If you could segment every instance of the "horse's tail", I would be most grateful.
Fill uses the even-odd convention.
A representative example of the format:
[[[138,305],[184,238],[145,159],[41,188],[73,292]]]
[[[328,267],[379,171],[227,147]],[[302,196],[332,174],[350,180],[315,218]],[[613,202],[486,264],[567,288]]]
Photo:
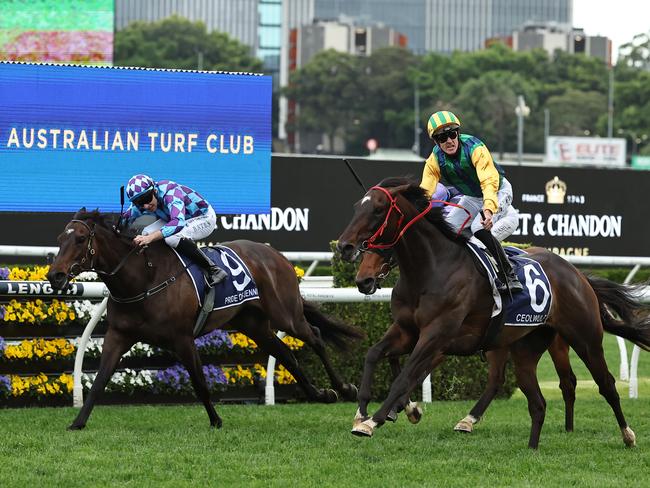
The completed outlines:
[[[366,337],[365,332],[360,328],[346,324],[340,321],[326,315],[313,303],[303,300],[303,309],[306,320],[313,326],[319,329],[321,338],[341,350],[348,350],[351,341],[357,341]]]
[[[640,286],[630,286],[618,284],[609,280],[588,275],[587,279],[598,297],[601,319],[605,330],[610,333],[629,340],[646,351],[650,351],[650,307],[640,301],[637,295],[639,291]],[[611,311],[615,312],[618,318],[614,317]]]

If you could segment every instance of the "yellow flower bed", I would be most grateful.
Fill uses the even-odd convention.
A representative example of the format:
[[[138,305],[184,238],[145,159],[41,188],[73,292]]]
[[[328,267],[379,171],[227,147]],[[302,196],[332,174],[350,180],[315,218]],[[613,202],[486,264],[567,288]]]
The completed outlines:
[[[4,306],[4,322],[11,322],[28,323],[32,324],[44,321],[53,321],[60,325],[69,320],[75,320],[76,316],[74,309],[61,300],[53,299],[50,303],[46,303],[42,300],[38,299],[33,301],[20,302],[14,299]]]
[[[61,395],[71,393],[73,389],[73,379],[72,375],[66,374],[62,374],[57,377],[49,377],[42,373],[36,376],[23,377],[15,375],[11,375],[11,379],[12,395],[16,397],[33,393],[40,395]]]
[[[46,281],[46,275],[49,269],[48,265],[44,266],[36,266],[33,268],[23,268],[15,267],[11,268],[9,274],[8,279],[14,281]]]
[[[294,266],[294,270],[298,279],[298,281],[301,281],[305,274],[305,271],[301,268],[297,266]]]
[[[64,338],[48,340],[40,338],[39,339],[23,340],[19,345],[9,345],[5,347],[4,355],[8,360],[25,359],[31,359],[36,358],[50,360],[61,357],[67,357],[75,353],[75,347],[71,342]]]
[[[229,336],[233,346],[252,351],[256,350],[258,347],[256,343],[251,339],[247,336],[241,333],[237,332],[235,333],[230,333]],[[296,338],[290,336],[286,336],[281,340],[292,350],[296,350],[300,349],[304,346],[304,342]]]
[[[252,368],[242,367],[240,364],[235,367],[226,367],[222,368],[229,385],[253,385],[256,377],[266,378],[267,373],[265,367],[258,363],[256,363]],[[284,385],[296,383],[294,378],[284,366],[279,365],[275,372],[275,377],[278,383],[279,384]]]

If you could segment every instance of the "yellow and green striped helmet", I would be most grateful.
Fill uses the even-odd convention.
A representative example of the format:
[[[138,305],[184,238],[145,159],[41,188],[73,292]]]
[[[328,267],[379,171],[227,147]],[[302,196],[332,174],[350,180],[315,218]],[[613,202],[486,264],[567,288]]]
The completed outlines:
[[[460,127],[461,124],[459,119],[456,116],[456,115],[449,111],[438,111],[431,115],[428,121],[427,128],[430,139],[435,134],[439,132],[443,129],[450,126]]]

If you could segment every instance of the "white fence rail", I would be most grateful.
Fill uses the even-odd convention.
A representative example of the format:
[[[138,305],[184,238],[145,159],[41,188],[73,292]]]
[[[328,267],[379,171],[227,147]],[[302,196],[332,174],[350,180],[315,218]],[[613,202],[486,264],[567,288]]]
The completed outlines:
[[[0,295],[9,297],[26,296],[78,298],[105,298],[93,315],[82,336],[75,360],[73,402],[75,406],[82,406],[81,372],[84,352],[92,331],[106,308],[108,291],[102,283],[75,283],[73,288],[65,293],[54,292],[48,282],[20,282],[0,281]],[[392,289],[381,289],[372,295],[364,295],[355,290],[331,288],[331,277],[309,277],[319,261],[331,261],[333,252],[284,252],[285,257],[291,261],[313,261],[305,274],[305,281],[301,289],[304,298],[315,302],[389,302]],[[634,266],[624,282],[629,283],[641,266],[650,266],[650,257],[582,256],[563,256],[566,260],[576,265],[587,265]],[[638,398],[638,362],[640,350],[638,346],[634,346],[630,365],[625,341],[617,336],[620,354],[620,380],[629,380],[630,398]],[[0,255],[11,256],[47,257],[58,254],[58,247],[0,245]],[[274,404],[274,393],[272,381],[273,375],[267,375],[266,404]],[[423,401],[431,402],[431,393],[430,376],[423,383]],[[640,296],[643,301],[650,302],[650,287],[645,287]],[[274,371],[276,359],[270,356],[267,366],[267,371]],[[282,333],[277,334],[282,337]]]

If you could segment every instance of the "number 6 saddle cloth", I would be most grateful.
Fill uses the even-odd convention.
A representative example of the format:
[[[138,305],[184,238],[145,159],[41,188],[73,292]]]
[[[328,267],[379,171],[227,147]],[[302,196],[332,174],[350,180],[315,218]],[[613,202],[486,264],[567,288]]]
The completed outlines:
[[[258,289],[250,271],[241,258],[231,249],[225,246],[220,245],[212,247],[203,247],[202,250],[210,259],[227,273],[228,277],[215,286],[214,304],[212,310],[224,309],[238,305],[247,301],[259,299]],[[203,271],[198,265],[179,253],[173,250],[186,267],[195,289],[201,308],[208,288],[206,284]]]
[[[482,244],[478,245],[470,240],[467,245],[478,261],[482,264],[484,274],[486,273],[492,287],[495,304],[493,310],[492,317],[498,315],[505,307],[505,326],[537,326],[545,323],[549,315],[552,303],[552,295],[551,286],[547,276],[540,264],[536,261],[529,258],[526,252],[520,249],[512,247],[503,247],[514,270],[523,286],[523,292],[513,293],[513,301],[506,292],[503,296],[497,290],[498,277],[493,259],[487,254]]]

